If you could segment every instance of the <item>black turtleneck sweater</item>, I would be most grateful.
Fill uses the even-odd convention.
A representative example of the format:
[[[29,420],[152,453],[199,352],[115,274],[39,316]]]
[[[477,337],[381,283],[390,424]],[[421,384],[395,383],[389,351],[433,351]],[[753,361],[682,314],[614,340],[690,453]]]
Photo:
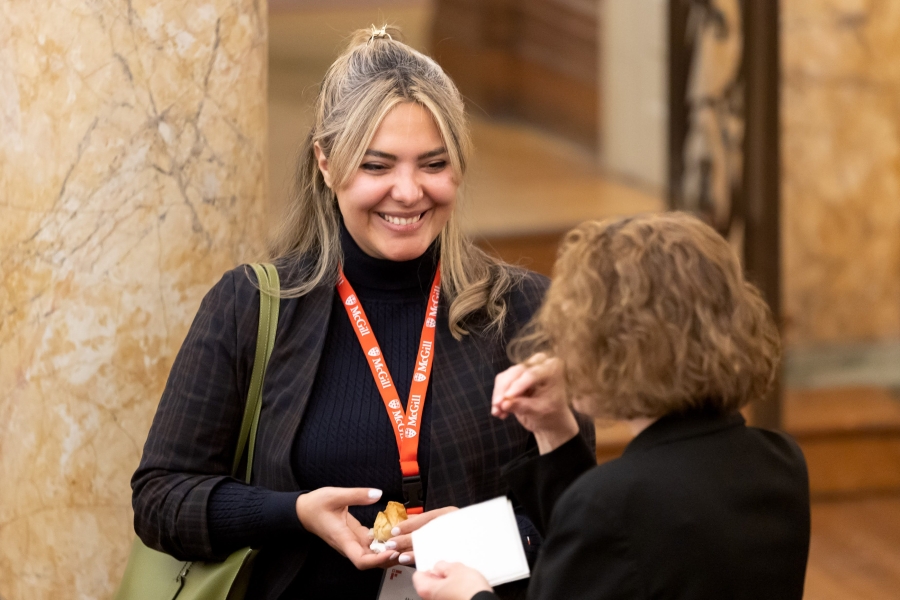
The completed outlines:
[[[293,445],[292,467],[301,490],[312,490],[327,486],[348,487],[370,487],[383,490],[383,497],[375,505],[350,508],[361,524],[371,527],[377,514],[389,500],[402,501],[402,476],[393,428],[363,352],[339,296],[335,290],[325,343],[308,403]],[[437,258],[434,246],[418,259],[402,262],[375,259],[363,253],[342,225],[341,237],[345,274],[363,306],[405,408]],[[234,482],[218,486],[211,495],[207,513],[211,540],[215,549],[224,553],[246,546],[259,546],[284,539],[285,535],[305,535],[294,510],[298,492],[275,492]],[[382,570],[358,571],[349,561],[316,537],[297,579],[281,598],[350,598],[362,600],[376,597]],[[418,453],[423,489],[427,489],[428,462],[430,441],[431,388],[430,384],[422,417]]]

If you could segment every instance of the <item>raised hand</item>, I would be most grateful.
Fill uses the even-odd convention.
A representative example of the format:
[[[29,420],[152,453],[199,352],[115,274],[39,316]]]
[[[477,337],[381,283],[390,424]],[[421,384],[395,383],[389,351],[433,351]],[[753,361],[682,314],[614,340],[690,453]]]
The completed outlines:
[[[496,375],[492,398],[492,415],[505,420],[512,413],[523,427],[535,434],[540,453],[544,454],[553,450],[574,437],[579,431],[577,422],[567,401],[564,386],[561,360],[538,352],[523,363],[514,366]]]

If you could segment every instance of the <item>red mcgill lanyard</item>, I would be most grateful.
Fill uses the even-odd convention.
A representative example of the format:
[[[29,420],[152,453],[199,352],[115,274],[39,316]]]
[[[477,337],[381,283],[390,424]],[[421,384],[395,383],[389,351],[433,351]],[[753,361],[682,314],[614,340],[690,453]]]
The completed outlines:
[[[438,266],[434,279],[421,335],[417,360],[412,379],[407,407],[405,414],[379,345],[372,331],[365,313],[352,287],[341,269],[337,290],[365,355],[389,416],[395,425],[394,432],[398,447],[403,478],[403,488],[407,512],[414,514],[421,513],[423,509],[421,482],[417,457],[419,434],[425,399],[433,362],[435,332],[440,292],[440,266]]]

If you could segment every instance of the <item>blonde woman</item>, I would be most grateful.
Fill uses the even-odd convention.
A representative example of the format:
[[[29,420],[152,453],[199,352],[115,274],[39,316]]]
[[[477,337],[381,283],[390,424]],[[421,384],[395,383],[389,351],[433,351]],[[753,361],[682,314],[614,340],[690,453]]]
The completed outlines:
[[[809,493],[805,461],[797,444],[784,434],[746,426],[739,409],[767,393],[778,365],[780,342],[769,311],[756,289],[744,279],[739,262],[728,243],[708,226],[686,214],[670,213],[583,224],[568,234],[562,246],[546,302],[527,331],[510,349],[519,364],[498,375],[493,397],[494,414],[502,419],[511,414],[537,437],[539,455],[513,462],[507,470],[513,490],[547,536],[529,585],[528,598],[536,600],[687,599],[802,599],[810,531]],[[620,458],[596,467],[593,451],[582,442],[566,399],[593,415],[628,421],[636,435]],[[414,574],[416,588],[425,600],[489,600],[496,597],[479,573],[462,565],[439,563],[434,572]]]
[[[275,349],[266,376],[251,486],[229,478],[254,351],[259,306],[257,284],[242,267],[227,273],[204,300],[173,367],[132,485],[136,532],[147,545],[185,559],[213,559],[245,546],[260,547],[248,597],[270,599],[319,598],[375,599],[385,566],[413,563],[409,533],[437,514],[506,493],[499,467],[534,445],[534,437],[514,421],[492,419],[490,396],[495,375],[509,366],[505,344],[535,312],[548,285],[545,279],[502,263],[474,247],[460,232],[456,211],[458,190],[469,161],[470,147],[463,102],[454,84],[434,61],[402,43],[395,29],[359,31],[326,74],[317,101],[315,123],[303,147],[293,202],[271,249],[283,284]],[[413,516],[396,530],[384,553],[369,551],[368,529],[388,500],[403,502]],[[525,539],[540,539],[524,516],[519,522]]]

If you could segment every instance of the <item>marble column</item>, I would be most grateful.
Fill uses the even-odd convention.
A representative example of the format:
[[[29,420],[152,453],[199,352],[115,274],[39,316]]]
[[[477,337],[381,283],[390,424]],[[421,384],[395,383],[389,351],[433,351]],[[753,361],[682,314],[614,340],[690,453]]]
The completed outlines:
[[[786,338],[791,345],[807,345],[825,342],[857,342],[900,338],[900,35],[900,2],[868,0],[781,0],[782,22],[783,290]]]
[[[17,0],[0,3],[0,599],[110,598],[119,580],[133,535],[129,484],[169,368],[204,293],[224,271],[245,260],[258,258],[263,250],[266,185],[266,2],[262,0]]]

